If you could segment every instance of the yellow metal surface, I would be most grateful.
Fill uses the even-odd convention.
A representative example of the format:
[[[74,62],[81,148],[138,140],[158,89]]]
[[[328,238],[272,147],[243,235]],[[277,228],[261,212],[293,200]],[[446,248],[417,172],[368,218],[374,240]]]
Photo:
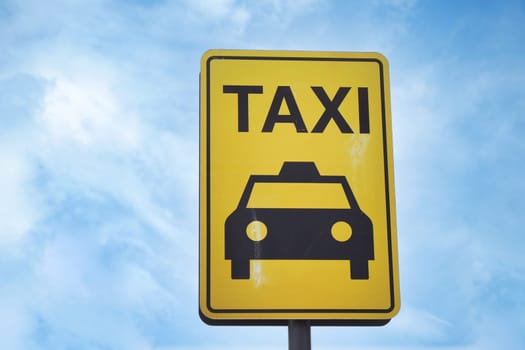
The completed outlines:
[[[200,182],[200,311],[205,318],[212,320],[272,320],[295,319],[340,320],[391,319],[400,307],[395,211],[388,64],[384,57],[376,53],[211,50],[203,55],[201,63],[200,90],[201,129]],[[225,221],[238,207],[251,175],[278,175],[284,162],[314,162],[321,176],[345,177],[360,208],[372,221],[374,258],[368,262],[369,279],[351,279],[349,270],[351,262],[340,259],[251,259],[249,279],[232,279],[232,261],[226,258]],[[265,182],[254,186],[262,195],[249,199],[247,207],[302,208],[312,205],[316,208],[347,208],[351,207],[334,187],[340,184],[300,183],[284,184]],[[272,228],[256,221],[248,230],[254,242],[270,236]],[[357,234],[340,222],[334,229],[342,242]],[[336,123],[338,112],[352,131]],[[365,101],[368,105],[368,115],[359,108]],[[331,237],[332,226],[327,226],[326,236]],[[332,119],[321,120],[326,112]],[[364,90],[366,94],[366,100],[359,99]]]
[[[350,208],[350,204],[345,197],[340,184],[328,183],[255,183],[250,198],[247,204],[247,208],[270,208],[274,207],[283,208]]]

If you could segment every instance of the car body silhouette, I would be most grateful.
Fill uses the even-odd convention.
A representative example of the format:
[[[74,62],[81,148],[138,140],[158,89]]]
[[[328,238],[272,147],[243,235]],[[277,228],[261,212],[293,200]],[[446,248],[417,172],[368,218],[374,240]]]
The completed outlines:
[[[231,279],[250,279],[250,260],[350,260],[350,279],[369,279],[369,261],[374,259],[372,220],[360,209],[345,176],[321,176],[314,162],[284,162],[284,163],[278,175],[251,175],[246,185],[238,206],[227,218],[225,224],[225,255],[227,260],[231,260]],[[335,205],[330,204],[330,199],[338,197]],[[263,199],[253,199],[256,194]],[[328,195],[322,194],[326,190],[330,190]],[[268,198],[276,198],[273,204]],[[258,186],[263,189],[257,191]]]

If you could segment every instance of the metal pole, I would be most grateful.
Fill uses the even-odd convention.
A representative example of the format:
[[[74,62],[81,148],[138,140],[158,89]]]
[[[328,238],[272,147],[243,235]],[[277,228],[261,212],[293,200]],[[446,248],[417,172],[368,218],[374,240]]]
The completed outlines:
[[[310,321],[306,320],[288,320],[288,332],[289,350],[311,350],[311,342]]]

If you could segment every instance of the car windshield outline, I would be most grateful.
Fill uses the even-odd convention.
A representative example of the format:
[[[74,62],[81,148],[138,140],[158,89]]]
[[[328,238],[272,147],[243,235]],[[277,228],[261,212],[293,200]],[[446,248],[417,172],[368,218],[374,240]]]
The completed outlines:
[[[256,202],[260,202],[260,200],[254,200],[254,193],[263,191],[261,189],[257,190],[258,185],[273,185],[277,184],[286,186],[292,184],[303,185],[302,188],[308,188],[310,184],[314,186],[325,185],[334,185],[333,187],[322,189],[333,195],[338,190],[343,190],[342,194],[337,194],[339,197],[337,201],[340,204],[331,206],[327,204],[323,204],[323,208],[337,208],[346,209],[355,208],[359,209],[358,204],[344,176],[322,176],[318,174],[314,176],[309,175],[301,178],[288,178],[284,181],[281,175],[252,175],[249,179],[237,208],[268,208],[271,206],[252,205],[249,203]],[[314,206],[303,203],[296,206],[289,206],[279,209],[300,208],[305,209],[309,207],[314,208]],[[310,200],[312,196],[306,195],[301,199]],[[317,191],[321,191],[320,187]]]

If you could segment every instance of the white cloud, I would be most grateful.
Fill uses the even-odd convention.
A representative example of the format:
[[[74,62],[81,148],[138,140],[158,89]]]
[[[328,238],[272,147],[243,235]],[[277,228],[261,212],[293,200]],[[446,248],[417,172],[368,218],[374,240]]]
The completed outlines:
[[[195,8],[199,12],[208,16],[212,18],[216,18],[220,19],[231,15],[235,10],[236,5],[234,0],[207,0],[198,2],[192,1],[187,1],[188,6]]]
[[[185,200],[195,196],[197,183],[196,166],[197,142],[190,142],[171,132],[159,129],[140,116],[134,104],[134,94],[148,94],[148,91],[136,91],[137,87],[129,85],[129,78],[123,76],[124,71],[95,54],[84,53],[80,60],[68,60],[68,51],[59,50],[44,56],[35,65],[35,72],[52,82],[46,92],[43,105],[36,117],[39,131],[34,141],[35,153],[52,177],[63,179],[57,185],[68,191],[100,192],[117,199],[124,205],[133,208],[137,215],[154,227],[157,231],[167,235],[176,234],[178,225],[173,213],[163,206],[173,199],[165,198],[165,191],[183,190]],[[163,112],[162,118],[169,116],[175,111]]]
[[[319,4],[319,0],[264,0],[260,2],[266,6],[270,8],[269,15],[273,14],[282,17],[286,17],[290,19],[310,11]]]
[[[195,11],[198,16],[199,21],[203,20],[202,16],[204,16],[204,20],[219,21],[230,25],[235,33],[240,34],[244,31],[252,15],[245,5],[239,4],[234,0],[214,0],[194,1],[188,0],[186,5],[190,11]]]
[[[389,331],[402,337],[424,341],[427,343],[433,343],[444,342],[453,325],[447,321],[446,321],[427,311],[415,309],[408,305],[403,304],[400,313],[396,317],[389,330]]]
[[[57,139],[71,140],[85,145],[99,147],[110,142],[124,148],[133,148],[137,146],[140,132],[135,122],[122,117],[123,112],[119,110],[118,103],[104,85],[94,81],[73,82],[63,79],[57,79],[45,98],[43,110],[41,118],[52,138]]]
[[[266,44],[271,37],[266,34],[282,31],[288,29],[294,20],[306,14],[314,12],[316,8],[320,7],[321,2],[317,0],[263,0],[255,2],[236,0],[206,0],[204,1],[186,1],[188,13],[181,20],[196,28],[201,28],[209,33],[206,38],[199,37],[199,41],[220,43],[226,47],[233,48],[254,47],[254,39],[258,40],[261,33]],[[168,7],[172,8],[174,3],[169,3]],[[255,45],[260,49],[263,43]],[[188,33],[189,36],[194,36],[194,33]],[[181,9],[177,4],[176,8]]]
[[[164,57],[162,65],[150,68],[143,62],[151,56],[135,56],[127,62],[113,62],[110,54],[98,54],[82,42],[72,44],[67,42],[77,28],[72,21],[67,26],[72,32],[62,34],[57,42],[39,37],[34,46],[46,42],[45,50],[28,50],[30,57],[21,66],[26,74],[48,81],[41,102],[21,127],[12,128],[10,136],[2,139],[0,151],[0,191],[0,245],[23,241],[19,261],[4,254],[0,267],[22,264],[29,271],[9,270],[0,283],[3,291],[5,283],[18,285],[21,275],[25,276],[27,288],[13,295],[9,302],[21,307],[8,309],[0,315],[1,348],[26,350],[32,339],[39,339],[38,348],[56,348],[65,344],[78,348],[86,345],[127,349],[149,349],[155,325],[171,318],[182,308],[180,298],[193,288],[196,271],[187,261],[196,261],[197,247],[195,233],[187,231],[197,225],[188,214],[196,211],[198,142],[192,141],[187,129],[174,129],[169,123],[177,121],[178,111],[166,107],[166,99],[156,99],[158,91],[172,99],[169,89],[177,85],[178,77],[168,78],[173,62]],[[156,109],[146,114],[136,102],[137,94]],[[155,124],[162,119],[163,125]]]
[[[235,23],[246,25],[248,20],[253,16],[257,16],[259,20],[273,20],[278,18],[282,21],[288,22],[294,18],[310,11],[320,2],[317,0],[267,0],[259,1],[256,5],[245,1],[231,0],[206,0],[198,2],[190,1],[186,2],[190,8],[214,20],[221,19],[232,19]]]
[[[47,132],[46,142],[59,143],[79,143],[85,147],[102,148],[113,151],[127,151],[135,149],[140,145],[141,137],[140,125],[135,115],[126,110],[119,95],[121,89],[117,75],[119,70],[95,55],[88,54],[80,59],[70,60],[67,52],[59,51],[51,55],[41,56],[42,60],[36,64],[35,73],[52,82],[48,88],[38,118],[41,123],[41,128]]]
[[[38,205],[39,197],[36,191],[31,187],[33,170],[32,165],[24,151],[15,146],[3,143],[0,143],[0,188],[1,197],[0,204],[0,248],[7,246],[9,250],[13,249],[13,244],[18,243],[23,240],[34,226],[40,216]]]

